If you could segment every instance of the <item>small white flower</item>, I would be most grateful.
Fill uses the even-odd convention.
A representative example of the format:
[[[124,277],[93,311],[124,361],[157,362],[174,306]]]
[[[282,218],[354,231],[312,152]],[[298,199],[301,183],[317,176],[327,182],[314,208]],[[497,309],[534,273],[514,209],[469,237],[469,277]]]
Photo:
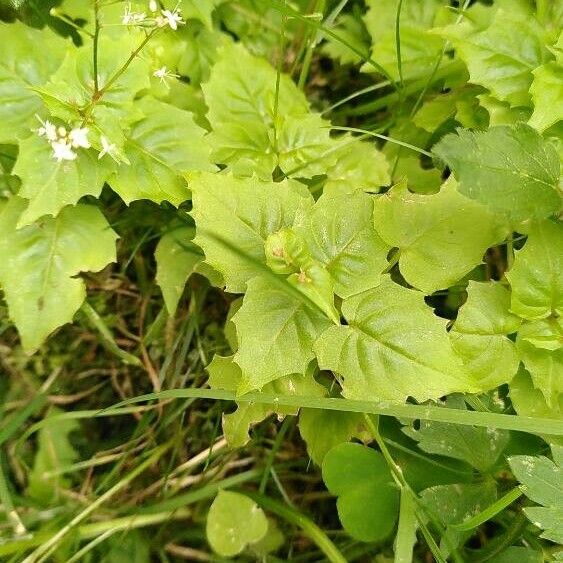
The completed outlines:
[[[158,10],[158,5],[156,1],[157,0],[150,0],[149,3],[149,10],[154,13],[155,12]]]
[[[62,140],[51,142],[51,146],[53,150],[53,157],[59,162],[65,160],[72,161],[77,158],[77,154],[72,149],[71,145]]]
[[[186,23],[182,19],[179,9],[175,9],[174,11],[166,10],[161,10],[162,16],[157,17],[156,20],[158,26],[161,27],[168,25],[171,29],[176,30],[178,29],[178,25],[182,25]]]
[[[177,78],[180,76],[169,71],[168,70],[166,66],[164,66],[159,69],[153,72],[153,76],[160,79],[160,82],[165,84],[167,78]]]
[[[132,25],[137,25],[143,22],[146,17],[146,13],[137,13],[131,11],[131,4],[129,3],[126,8],[124,13],[122,17],[122,24],[127,26]]]
[[[99,153],[98,158],[99,159],[103,158],[106,154],[110,156],[114,153],[116,149],[116,145],[110,142],[105,136],[101,136],[102,149]]]
[[[67,131],[65,127],[64,126],[60,126],[57,130],[57,133],[60,138],[65,138],[67,135]]]
[[[57,134],[57,129],[55,125],[50,122],[47,119],[37,131],[37,133],[40,137],[44,136],[50,141],[56,141],[58,137]]]
[[[71,130],[69,136],[70,141],[73,148],[90,148],[91,145],[87,137],[89,132],[88,128],[82,128],[78,127]]]

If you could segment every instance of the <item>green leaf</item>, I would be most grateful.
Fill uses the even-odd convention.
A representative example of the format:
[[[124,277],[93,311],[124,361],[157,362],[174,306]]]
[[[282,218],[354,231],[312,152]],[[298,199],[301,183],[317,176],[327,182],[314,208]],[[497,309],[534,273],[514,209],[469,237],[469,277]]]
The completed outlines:
[[[44,419],[45,423],[38,432],[37,437],[38,448],[35,456],[32,470],[28,477],[28,486],[25,494],[45,506],[50,507],[61,501],[61,490],[69,487],[70,483],[69,478],[62,474],[56,474],[57,471],[74,462],[78,456],[68,437],[72,431],[77,431],[80,427],[77,421],[73,420],[57,419],[52,421],[48,420],[63,411],[52,407]]]
[[[364,418],[362,414],[336,411],[329,411],[318,409],[302,409],[299,416],[299,432],[306,444],[308,454],[316,464],[321,465],[326,454],[334,447],[341,443],[348,442],[354,437],[358,437],[364,433]]]
[[[471,535],[459,532],[449,527],[453,524],[459,524],[481,512],[495,501],[497,496],[496,485],[493,480],[486,480],[481,483],[469,484],[462,483],[447,485],[440,485],[426,489],[421,493],[420,498],[423,504],[436,520],[446,526],[446,530],[442,537],[440,548],[447,554],[461,543],[464,536]]]
[[[543,563],[544,560],[542,552],[526,547],[510,546],[501,553],[493,558],[489,559],[489,563]]]
[[[204,138],[206,131],[196,125],[190,113],[146,96],[137,105],[147,117],[135,123],[126,139],[124,152],[131,165],[121,165],[110,182],[111,186],[127,204],[137,199],[148,199],[158,203],[165,200],[177,206],[190,197],[186,182],[182,175],[194,170],[211,171],[216,170],[210,161],[210,150]]]
[[[496,487],[494,481],[487,480],[482,483],[468,484],[464,483],[445,485],[440,485],[426,489],[421,494],[421,499],[425,506],[436,516],[437,520],[447,525],[460,523],[481,512],[496,500]]]
[[[517,374],[510,383],[510,398],[514,408],[518,415],[528,417],[535,417],[553,419],[559,419],[563,413],[563,394],[559,394],[558,401],[554,401],[552,408],[548,405],[544,396],[540,390],[535,388],[530,375],[522,366]],[[554,436],[544,435],[542,437],[548,442],[563,445],[563,438]]]
[[[497,99],[508,102],[513,106],[528,105],[530,101],[529,89],[533,78],[532,71],[549,60],[550,54],[545,45],[547,37],[544,29],[531,14],[525,15],[515,10],[506,11],[499,9],[489,27],[483,31],[469,32],[467,26],[451,26],[440,31],[440,35],[451,41],[460,57],[467,64],[471,82],[487,88]]]
[[[238,403],[236,412],[223,415],[223,431],[226,439],[231,447],[243,447],[249,440],[249,429],[254,425],[262,421],[274,413],[281,416],[297,414],[298,408],[284,407],[271,408],[273,406],[256,403]],[[262,392],[269,394],[315,396],[320,397],[325,395],[325,389],[315,381],[313,374],[309,372],[303,375],[295,374],[282,377],[264,386]],[[209,384],[212,389],[223,389],[236,392],[243,378],[241,369],[233,360],[233,356],[225,357],[215,355],[212,361],[207,368],[209,375]]]
[[[243,379],[237,391],[241,394],[259,388],[285,375],[305,373],[308,365],[314,359],[313,344],[320,334],[331,324],[330,320],[318,311],[307,306],[301,301],[276,287],[263,277],[255,277],[248,282],[247,289],[242,306],[232,319],[236,326],[239,344],[239,348],[234,359],[243,371]]]
[[[533,71],[534,79],[530,90],[534,103],[534,111],[530,119],[529,124],[537,129],[541,132],[563,119],[563,67],[560,63],[552,62],[537,68]]]
[[[69,50],[63,63],[47,84],[37,89],[52,115],[71,123],[83,123],[97,133],[97,138],[90,140],[98,151],[101,147],[100,136],[104,136],[116,146],[115,156],[121,161],[126,162],[121,151],[125,140],[124,132],[131,122],[142,117],[134,110],[133,101],[137,92],[150,87],[149,72],[149,64],[141,57],[135,57],[123,72],[119,74],[128,57],[138,46],[135,39],[127,34],[120,34],[118,39],[108,37],[102,33],[98,48],[98,78],[99,92],[95,93],[92,48],[90,42],[78,49]],[[88,116],[85,121],[84,114]]]
[[[510,302],[510,292],[499,283],[495,282],[481,283],[469,281],[467,301],[460,309],[456,320],[449,334],[455,351],[461,356],[467,369],[483,389],[493,389],[502,384],[509,382],[517,371],[520,361],[513,342],[505,336],[514,333],[520,328],[521,319],[509,312]]]
[[[158,244],[155,253],[155,257],[157,265],[156,281],[161,289],[167,309],[170,315],[174,315],[179,301],[183,293],[186,282],[191,275],[196,272],[204,257],[201,251],[192,241],[196,230],[192,227],[179,227],[171,230],[163,235]]]
[[[22,199],[14,197],[0,210],[0,284],[4,291],[10,314],[20,333],[24,349],[28,352],[34,352],[50,333],[60,326],[70,322],[84,300],[86,292],[83,281],[76,277],[80,272],[100,270],[116,259],[115,248],[116,236],[98,208],[86,205],[67,207],[55,218],[45,217],[36,223],[15,230],[26,205]]]
[[[70,161],[66,160],[58,161],[53,157],[53,152],[47,140],[34,135],[21,142],[19,155],[13,170],[13,174],[19,176],[22,182],[18,195],[29,200],[29,204],[19,218],[18,227],[31,224],[44,215],[56,216],[65,206],[75,204],[85,195],[100,196],[103,185],[113,171],[113,162],[109,159],[98,160],[96,151],[92,149],[77,149],[77,159]]]
[[[335,282],[334,291],[338,296],[345,298],[373,287],[379,283],[381,273],[388,266],[387,257],[390,247],[386,245],[377,233],[373,224],[373,198],[361,192],[334,196],[322,195],[309,212],[298,221],[296,230],[303,236],[313,257],[325,266]]]
[[[418,447],[424,451],[433,454],[441,455],[467,462],[481,472],[486,472],[493,468],[508,443],[509,437],[509,432],[492,428],[486,428],[455,424],[424,421],[420,421],[420,426],[418,430],[413,427],[404,427],[403,431],[408,436],[418,442]],[[450,397],[446,402],[446,407],[466,410],[465,403],[461,397]]]
[[[396,186],[376,201],[374,218],[376,228],[384,241],[400,250],[399,268],[408,283],[428,293],[451,286],[482,262],[483,255],[488,248],[504,239],[507,229],[481,204],[465,197],[456,191],[456,182],[448,181],[436,195],[423,195],[410,193],[404,183]]]
[[[326,170],[327,179],[323,188],[323,194],[334,196],[351,193],[356,191],[379,192],[382,187],[390,184],[389,164],[384,154],[378,150],[372,143],[360,142],[356,139],[351,137],[344,137],[339,141],[343,147],[335,152],[336,162]]]
[[[317,114],[310,113],[307,101],[288,76],[280,75],[278,101],[276,106],[277,71],[265,60],[252,56],[239,43],[223,48],[217,61],[212,70],[210,79],[203,87],[206,102],[209,108],[208,118],[213,130],[208,139],[214,149],[213,155],[216,161],[230,166],[236,174],[249,176],[255,173],[265,179],[269,179],[277,165],[287,174],[306,177],[324,173],[324,162],[317,162],[332,145],[329,136],[328,124]]]
[[[117,534],[108,538],[107,543],[108,547],[103,550],[103,554],[100,563],[128,563],[132,561],[136,563],[150,563],[150,545],[140,532],[134,529],[129,529],[126,534]]]
[[[181,10],[183,18],[187,20],[192,19],[198,20],[211,29],[213,25],[212,18],[212,14],[216,6],[226,0],[181,0],[178,4],[178,6]]]
[[[563,473],[561,465],[562,460],[561,447],[553,446],[554,462],[543,456],[536,457],[524,455],[510,457],[509,462],[510,466],[517,479],[522,483],[521,487],[525,495],[533,501],[543,506],[524,508],[524,513],[536,526],[544,530],[540,536],[560,544],[563,543],[563,530],[561,526],[563,519]]]
[[[516,252],[513,266],[506,275],[512,288],[511,310],[520,316],[529,319],[538,319],[545,318],[551,315],[563,315],[563,280],[561,274],[563,266],[563,258],[561,250],[563,246],[563,225],[559,222],[546,220],[534,223],[529,229],[527,242],[522,250]]]
[[[61,64],[69,42],[64,40],[48,29],[37,30],[18,22],[9,24],[0,23],[0,143],[14,143],[29,135],[31,129],[39,127],[34,115],[42,112],[41,98],[30,88],[39,86],[46,82]]]
[[[446,322],[436,317],[425,303],[421,293],[401,287],[385,277],[379,286],[343,301],[342,312],[348,324],[344,326],[332,326],[325,331],[315,344],[315,350],[321,369],[331,370],[342,377],[343,395],[348,399],[403,402],[411,395],[418,401],[436,398],[455,391],[469,391],[477,389],[452,349],[445,328]]]
[[[225,280],[227,292],[240,293],[245,291],[247,282],[260,272],[251,262],[228,250],[212,236],[216,234],[234,243],[239,249],[250,257],[265,263],[264,244],[269,235],[293,224],[296,214],[311,206],[313,201],[307,190],[290,181],[285,181],[278,183],[261,181],[256,178],[247,178],[239,179],[229,175],[219,174],[193,173],[188,176],[189,186],[192,192],[193,209],[192,214],[197,224],[197,235],[194,242],[203,249],[208,263],[222,274]]]
[[[516,345],[522,361],[530,373],[535,387],[542,392],[550,408],[555,408],[563,391],[563,321],[559,318],[536,321],[524,324],[518,333]]]
[[[458,130],[458,134],[448,134],[433,148],[433,152],[451,167],[460,184],[459,189],[464,195],[488,205],[492,210],[504,213],[516,221],[522,221],[532,218],[543,218],[558,212],[561,207],[561,198],[557,191],[560,176],[558,156],[553,146],[544,140],[535,130],[524,124],[518,124],[512,127],[501,126],[492,128],[484,132],[476,132],[465,130]]]
[[[360,444],[346,443],[335,447],[326,454],[322,467],[323,480],[330,492],[338,497],[337,507],[340,520],[344,528],[354,539],[367,542],[382,540],[388,536],[394,528],[399,509],[399,493],[382,454]]]
[[[511,107],[509,103],[501,101],[489,94],[480,94],[477,96],[480,106],[486,110],[489,115],[488,126],[508,125],[513,126],[519,122],[527,122],[532,114],[531,108],[522,106],[515,107]]]
[[[244,495],[230,491],[220,490],[210,508],[207,518],[206,532],[208,541],[215,552],[224,557],[233,557],[241,553],[249,544],[253,544],[259,541],[266,535],[268,528],[268,521],[263,511],[250,499]]]
[[[400,30],[402,74],[404,79],[412,79],[430,74],[440,55],[444,40],[427,32],[436,23],[439,11],[443,4],[440,0],[421,0],[417,2],[403,3],[401,13]],[[372,38],[372,58],[396,79],[399,77],[395,29],[396,15],[398,7],[398,0],[369,0],[367,4],[369,9],[363,20]],[[363,71],[373,71],[373,67],[365,65]]]

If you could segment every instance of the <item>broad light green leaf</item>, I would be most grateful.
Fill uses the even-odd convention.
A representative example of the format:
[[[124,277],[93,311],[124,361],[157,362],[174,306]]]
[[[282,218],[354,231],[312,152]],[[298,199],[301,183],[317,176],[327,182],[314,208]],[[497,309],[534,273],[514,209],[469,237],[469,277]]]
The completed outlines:
[[[544,29],[531,14],[526,16],[514,10],[498,10],[490,26],[483,31],[469,32],[467,26],[451,26],[440,31],[440,35],[450,40],[453,44],[457,53],[467,65],[471,82],[488,88],[493,95],[500,100],[509,102],[512,106],[528,105],[530,101],[529,89],[533,79],[532,71],[549,60],[551,56],[545,45],[547,37]]]
[[[39,86],[46,82],[62,62],[66,49],[72,47],[69,42],[61,38],[49,29],[37,30],[18,22],[9,24],[0,22],[0,143],[14,143],[29,135],[32,128],[37,128],[39,124],[34,115],[42,112],[42,103],[40,97],[30,89]]]
[[[370,37],[361,19],[355,14],[340,14],[332,30],[348,44],[354,46],[356,50],[362,53],[368,53],[370,48]],[[360,56],[340,41],[327,36],[321,47],[323,52],[327,54],[330,58],[338,60],[343,64],[359,64],[362,60]]]
[[[90,141],[98,151],[101,147],[100,136],[104,136],[116,146],[115,155],[119,160],[125,162],[125,158],[121,151],[125,139],[124,131],[131,122],[143,116],[135,111],[132,103],[137,92],[150,87],[149,66],[146,60],[141,57],[134,58],[125,71],[118,75],[130,54],[138,45],[137,40],[122,32],[117,39],[111,39],[102,33],[99,43],[98,70],[98,85],[102,95],[95,95],[92,45],[87,42],[83,47],[70,50],[61,66],[48,83],[37,90],[53,115],[71,124],[83,123],[85,110],[87,115],[85,125],[91,128],[96,134]],[[96,96],[96,103],[91,103]]]
[[[26,495],[47,507],[51,507],[61,500],[61,491],[69,486],[69,478],[63,474],[56,474],[57,471],[74,462],[78,456],[69,439],[70,433],[79,429],[80,427],[77,421],[60,419],[51,421],[48,419],[63,412],[53,407],[44,419],[45,423],[37,434],[38,447],[35,456],[32,470],[29,475]]]
[[[505,125],[512,126],[519,122],[527,122],[532,114],[532,108],[525,106],[511,107],[508,102],[501,101],[488,93],[478,95],[479,102],[489,115],[489,126],[494,126]]]
[[[543,218],[559,211],[561,207],[561,197],[557,190],[560,174],[559,160],[555,148],[534,130],[525,124],[518,124],[512,127],[501,126],[492,128],[485,132],[458,130],[458,134],[448,134],[433,148],[433,152],[450,166],[460,184],[459,191],[472,199],[476,199],[496,211],[504,213],[514,220],[523,221],[532,218]]]
[[[262,421],[275,412],[281,416],[297,414],[298,409],[289,407],[278,407],[273,409],[271,405],[265,405],[258,403],[243,402],[238,404],[235,412],[223,415],[223,432],[228,442],[231,447],[243,447],[249,440],[249,429],[254,425]],[[314,380],[313,373],[308,371],[305,375],[295,374],[285,376],[264,386],[261,391],[268,394],[298,395],[322,397],[327,391]],[[212,361],[207,368],[209,375],[209,384],[212,389],[223,389],[236,392],[243,378],[241,368],[233,361],[233,357],[224,357],[215,355]]]
[[[424,451],[433,454],[441,455],[467,462],[482,473],[492,469],[509,441],[509,432],[492,428],[476,427],[465,425],[424,421],[420,421],[420,428],[417,430],[412,427],[403,427],[405,434],[418,442],[418,447]],[[466,410],[465,403],[461,397],[450,397],[446,402],[446,407]]]
[[[514,333],[520,328],[521,319],[509,312],[510,304],[510,292],[498,282],[479,283],[470,280],[468,288],[468,300],[460,309],[456,320],[449,334],[455,351],[461,356],[467,369],[479,383],[483,389],[493,389],[511,380],[518,369],[520,360],[513,342],[505,336]]]
[[[212,171],[216,168],[210,163],[210,149],[205,140],[205,130],[196,125],[190,113],[149,97],[142,100],[137,106],[147,117],[135,123],[126,139],[124,150],[131,165],[121,165],[110,182],[111,186],[127,204],[137,199],[148,199],[159,203],[164,200],[177,206],[190,197],[186,182],[182,175],[195,170]]]
[[[386,276],[378,287],[345,300],[342,306],[342,312],[348,324],[344,326],[332,326],[325,331],[314,345],[320,368],[330,370],[342,377],[343,395],[348,399],[403,402],[410,396],[419,401],[434,399],[456,391],[477,391],[476,387],[451,347],[445,328],[446,322],[436,317],[425,303],[421,293],[397,285]]]
[[[534,103],[534,111],[530,119],[529,124],[540,131],[543,131],[563,119],[563,67],[561,63],[555,62],[551,62],[538,68],[533,71],[534,79],[530,90]]]
[[[506,275],[512,288],[511,310],[520,316],[529,319],[539,319],[554,315],[563,315],[563,279],[562,275],[563,267],[563,224],[554,221],[546,220],[532,225],[529,231],[527,241],[522,250],[516,252],[513,266]]]
[[[210,142],[214,149],[213,155],[217,162],[229,165],[235,173],[249,176],[255,173],[268,180],[277,165],[287,174],[304,177],[325,173],[325,162],[317,162],[331,146],[328,125],[318,114],[310,113],[307,101],[288,76],[282,75],[279,82],[279,92],[276,114],[276,94],[277,72],[266,60],[250,55],[239,43],[223,48],[212,70],[210,79],[203,87],[206,102],[209,108],[207,117],[213,130],[209,137]]]
[[[258,542],[266,535],[268,528],[268,521],[263,511],[250,499],[242,494],[224,490],[220,490],[212,504],[207,517],[206,533],[208,541],[215,552],[224,557],[233,557],[239,554],[250,544]]]
[[[420,0],[416,2],[406,2],[402,5],[400,27],[402,74],[405,79],[409,79],[424,76],[430,73],[440,55],[443,44],[443,39],[426,33],[438,20],[439,9],[444,5],[440,0]],[[395,23],[398,6],[398,0],[369,0],[367,4],[369,9],[364,19],[367,28],[372,37],[372,58],[396,79],[399,77],[398,66],[398,57],[396,49]],[[373,72],[373,67],[365,65],[363,70]]]
[[[345,442],[349,442],[351,438],[363,436],[366,432],[363,414],[338,411],[329,411],[318,409],[302,409],[299,416],[299,432],[307,446],[307,453],[316,464],[321,465],[325,456],[333,447]]]
[[[77,158],[73,161],[63,160],[59,162],[53,157],[53,152],[49,143],[46,139],[33,135],[20,143],[19,155],[12,173],[18,176],[22,182],[18,195],[29,200],[29,204],[19,218],[18,227],[31,224],[44,215],[56,216],[63,207],[75,204],[85,195],[99,196],[105,182],[113,171],[113,161],[109,159],[98,160],[96,151],[92,149],[77,149]]]
[[[200,249],[192,242],[196,231],[193,227],[179,227],[171,230],[163,235],[158,244],[155,253],[157,267],[156,280],[162,292],[167,309],[170,315],[174,315],[179,301],[183,293],[186,282],[191,275],[196,272],[204,257]]]
[[[521,416],[536,417],[552,419],[559,419],[563,414],[563,394],[559,394],[558,401],[554,401],[552,408],[548,405],[544,396],[540,390],[535,388],[530,375],[522,366],[517,374],[510,383],[510,398],[516,412]],[[546,435],[541,435],[547,442],[563,445],[563,438]]]
[[[264,244],[269,235],[293,224],[297,213],[311,206],[313,200],[308,192],[289,180],[278,183],[262,181],[256,178],[245,178],[239,179],[229,175],[220,174],[194,173],[188,176],[189,186],[192,192],[193,209],[192,214],[197,224],[197,235],[194,242],[203,249],[208,263],[222,274],[225,280],[227,292],[243,293],[249,280],[260,272],[250,262],[231,252],[212,236],[217,235],[230,241],[250,257],[265,262]]]
[[[524,324],[518,333],[516,344],[522,361],[530,373],[535,387],[542,392],[550,408],[555,408],[563,391],[563,324],[560,318],[545,319]]]
[[[481,262],[486,249],[502,241],[508,230],[482,205],[456,192],[456,183],[448,180],[437,195],[423,195],[411,193],[403,182],[376,200],[374,219],[376,228],[383,240],[391,246],[398,247],[400,251],[399,268],[408,283],[428,293],[451,286]]]
[[[178,4],[178,6],[181,10],[183,18],[187,20],[192,19],[198,20],[207,26],[208,28],[212,28],[213,23],[212,20],[212,14],[216,6],[226,0],[181,0]]]
[[[563,521],[563,473],[561,465],[563,461],[562,448],[554,445],[553,450],[554,462],[543,456],[536,457],[524,455],[514,456],[509,459],[510,466],[517,479],[522,483],[521,487],[526,496],[542,506],[524,508],[524,512],[533,524],[544,530],[540,536],[560,544],[563,543],[563,529],[561,525]]]
[[[19,331],[24,349],[28,352],[34,352],[50,333],[60,326],[70,322],[84,300],[86,292],[83,281],[76,277],[80,272],[100,270],[116,259],[115,248],[116,236],[99,210],[93,206],[81,205],[65,208],[56,218],[44,217],[36,223],[15,230],[26,205],[24,200],[14,197],[0,210],[0,284],[3,288],[11,317]]]
[[[312,256],[326,267],[335,282],[334,292],[339,296],[345,298],[375,286],[379,283],[381,273],[388,266],[387,257],[390,248],[378,235],[373,224],[373,199],[360,191],[354,193],[335,196],[323,195],[300,221],[298,230],[306,241]]]
[[[239,348],[234,359],[242,369],[243,378],[238,388],[239,393],[260,389],[266,384],[286,375],[295,374],[304,374],[310,362],[314,359],[313,345],[318,336],[332,323],[328,318],[315,309],[310,308],[284,291],[274,286],[265,278],[258,276],[249,281],[242,306],[232,319],[236,326]]]
[[[355,539],[366,542],[378,541],[387,537],[394,528],[399,509],[399,492],[382,454],[370,448],[355,443],[344,443],[333,448],[326,454],[322,466],[323,479],[330,492],[338,497],[337,507],[340,520],[345,530]]]
[[[341,149],[335,151],[336,162],[326,170],[327,179],[323,188],[323,193],[328,196],[352,193],[356,191],[379,192],[382,187],[390,184],[390,177],[389,164],[384,154],[376,148],[374,144],[366,142],[361,142],[351,137],[345,137],[338,141],[343,145]]]

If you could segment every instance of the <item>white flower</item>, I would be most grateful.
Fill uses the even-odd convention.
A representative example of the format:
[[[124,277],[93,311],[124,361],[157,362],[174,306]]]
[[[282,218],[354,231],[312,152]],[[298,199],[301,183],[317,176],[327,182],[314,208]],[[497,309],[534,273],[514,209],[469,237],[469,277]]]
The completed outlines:
[[[150,0],[149,3],[149,10],[154,13],[155,12],[157,11],[158,7],[156,0]]]
[[[78,127],[71,130],[69,136],[70,141],[73,148],[86,148],[86,149],[91,147],[90,143],[87,138],[89,130],[85,126],[84,128]]]
[[[44,136],[50,141],[56,141],[58,137],[57,134],[57,129],[55,125],[50,122],[47,119],[37,131],[37,133],[40,137]]]
[[[73,161],[77,158],[77,154],[72,149],[71,145],[63,140],[59,140],[51,143],[51,146],[53,150],[53,156],[59,163],[63,160]]]
[[[101,136],[102,149],[98,155],[98,159],[99,159],[103,158],[106,154],[112,157],[112,153],[116,151],[116,145],[110,142],[105,136]]]
[[[173,77],[177,78],[180,76],[169,71],[168,70],[166,66],[164,66],[159,69],[153,72],[153,76],[160,79],[160,82],[165,84],[167,78],[173,78]]]
[[[143,22],[146,17],[146,13],[137,13],[131,11],[131,4],[129,3],[126,8],[124,13],[122,17],[122,24],[127,26],[132,25],[137,25]]]
[[[178,25],[182,25],[186,23],[182,19],[179,9],[175,9],[174,11],[166,10],[161,10],[162,16],[157,17],[156,20],[158,26],[161,27],[168,25],[171,29],[176,30],[178,29]]]

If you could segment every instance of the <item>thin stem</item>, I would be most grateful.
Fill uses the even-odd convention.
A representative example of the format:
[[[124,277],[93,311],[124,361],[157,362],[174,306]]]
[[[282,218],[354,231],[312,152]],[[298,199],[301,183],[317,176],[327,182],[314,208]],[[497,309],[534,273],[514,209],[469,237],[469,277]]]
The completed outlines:
[[[516,500],[523,494],[520,487],[515,487],[501,498],[481,512],[472,517],[468,520],[458,524],[453,524],[452,528],[458,531],[469,531],[481,525],[492,518],[497,514],[506,508]]]
[[[285,14],[282,14],[281,19],[279,46],[279,54],[277,64],[277,70],[275,90],[274,111],[273,120],[274,150],[277,155],[278,153],[278,126],[279,100],[281,76],[283,68],[283,61],[285,46],[285,30],[287,18]]]
[[[310,67],[314,50],[319,38],[319,32],[317,31],[309,35],[309,43],[305,55],[299,78],[298,83],[298,88],[303,91]],[[325,4],[325,0],[316,0],[312,12],[316,13],[317,11],[324,12]]]
[[[281,445],[283,440],[293,421],[293,417],[287,416],[283,422],[276,438],[265,465],[264,471],[261,482],[260,481],[259,491],[262,495],[265,492],[269,477],[277,451]]]
[[[432,153],[408,143],[395,139],[391,137],[376,133],[363,129],[351,127],[339,126],[330,126],[330,129],[337,130],[360,133],[364,135],[372,136],[401,146],[412,150],[429,157],[433,158]]]
[[[94,21],[95,25],[93,41],[93,61],[94,83],[94,97],[97,96],[99,89],[98,64],[98,49],[100,28],[99,15],[99,0],[94,0]]]
[[[100,316],[86,300],[81,308],[81,311],[86,317],[93,327],[97,329],[105,346],[109,351],[122,360],[125,364],[142,367],[143,365],[140,359],[133,355],[119,348],[106,324]]]

